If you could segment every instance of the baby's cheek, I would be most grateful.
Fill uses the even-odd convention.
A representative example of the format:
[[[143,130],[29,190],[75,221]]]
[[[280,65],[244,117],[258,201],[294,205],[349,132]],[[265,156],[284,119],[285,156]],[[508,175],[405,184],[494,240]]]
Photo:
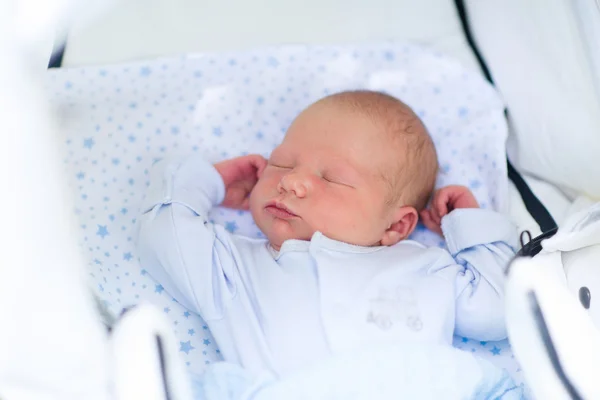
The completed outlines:
[[[381,213],[377,212],[375,205],[361,203],[355,205],[354,210],[353,228],[362,232],[366,236],[380,235],[382,229],[382,222]]]
[[[365,214],[364,210],[352,201],[351,197],[344,198],[340,198],[336,206],[332,208],[331,212],[335,214],[338,226],[350,232],[353,232],[358,229],[363,229],[365,224],[368,220],[368,218]]]
[[[277,187],[279,180],[274,174],[263,174],[256,184],[254,190],[258,192],[266,192],[271,190],[275,191]]]

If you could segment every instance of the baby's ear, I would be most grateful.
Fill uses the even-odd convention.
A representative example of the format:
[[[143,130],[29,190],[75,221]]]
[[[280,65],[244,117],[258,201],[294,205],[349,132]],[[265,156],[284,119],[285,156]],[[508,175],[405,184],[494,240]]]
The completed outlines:
[[[390,246],[408,238],[408,237],[414,230],[418,221],[418,213],[414,207],[408,206],[397,208],[393,216],[393,222],[385,232],[381,240],[381,246]]]

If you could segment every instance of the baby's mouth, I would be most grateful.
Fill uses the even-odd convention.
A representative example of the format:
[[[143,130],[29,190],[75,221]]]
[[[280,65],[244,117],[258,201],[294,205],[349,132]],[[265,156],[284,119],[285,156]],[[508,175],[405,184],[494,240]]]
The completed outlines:
[[[289,219],[298,218],[298,215],[296,214],[282,203],[274,202],[269,202],[265,207],[265,210],[274,216],[278,218],[285,219]]]

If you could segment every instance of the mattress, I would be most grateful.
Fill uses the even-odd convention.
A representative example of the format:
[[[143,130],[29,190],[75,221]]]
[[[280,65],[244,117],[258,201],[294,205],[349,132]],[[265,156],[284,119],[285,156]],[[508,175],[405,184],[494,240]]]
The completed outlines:
[[[497,94],[478,74],[470,72],[453,59],[430,49],[398,42],[340,46],[282,46],[249,51],[192,55],[113,65],[61,69],[48,72],[48,94],[58,114],[63,137],[66,171],[71,180],[80,228],[82,248],[89,261],[88,270],[93,289],[115,315],[123,308],[146,300],[160,307],[170,320],[178,338],[180,354],[191,372],[201,372],[205,365],[222,359],[214,339],[200,317],[183,308],[138,263],[135,248],[136,213],[147,182],[148,169],[156,159],[171,155],[199,152],[212,161],[255,151],[266,156],[279,141],[291,120],[305,105],[329,92],[354,87],[385,89],[407,101],[423,118],[438,147],[442,172],[437,184],[459,183],[471,187],[483,207],[505,211],[510,208],[503,147],[507,132],[503,116],[503,104]],[[522,378],[508,342],[479,342],[455,336],[454,347],[478,354],[505,368],[521,383]],[[248,214],[217,208],[210,217],[234,233],[259,235]],[[429,245],[445,246],[439,237],[420,227],[413,238]]]

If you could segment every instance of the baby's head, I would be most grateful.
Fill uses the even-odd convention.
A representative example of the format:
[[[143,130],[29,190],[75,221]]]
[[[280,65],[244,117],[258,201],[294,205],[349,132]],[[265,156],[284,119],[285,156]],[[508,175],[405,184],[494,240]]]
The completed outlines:
[[[274,248],[279,249],[284,240],[293,239],[309,240],[315,232],[319,231],[329,238],[361,246],[392,245],[408,237],[418,222],[418,211],[424,208],[434,187],[438,166],[434,145],[424,125],[414,112],[402,102],[386,94],[368,91],[351,91],[331,95],[316,102],[303,111],[291,125],[283,141],[273,152],[250,197],[250,207],[254,220]]]

